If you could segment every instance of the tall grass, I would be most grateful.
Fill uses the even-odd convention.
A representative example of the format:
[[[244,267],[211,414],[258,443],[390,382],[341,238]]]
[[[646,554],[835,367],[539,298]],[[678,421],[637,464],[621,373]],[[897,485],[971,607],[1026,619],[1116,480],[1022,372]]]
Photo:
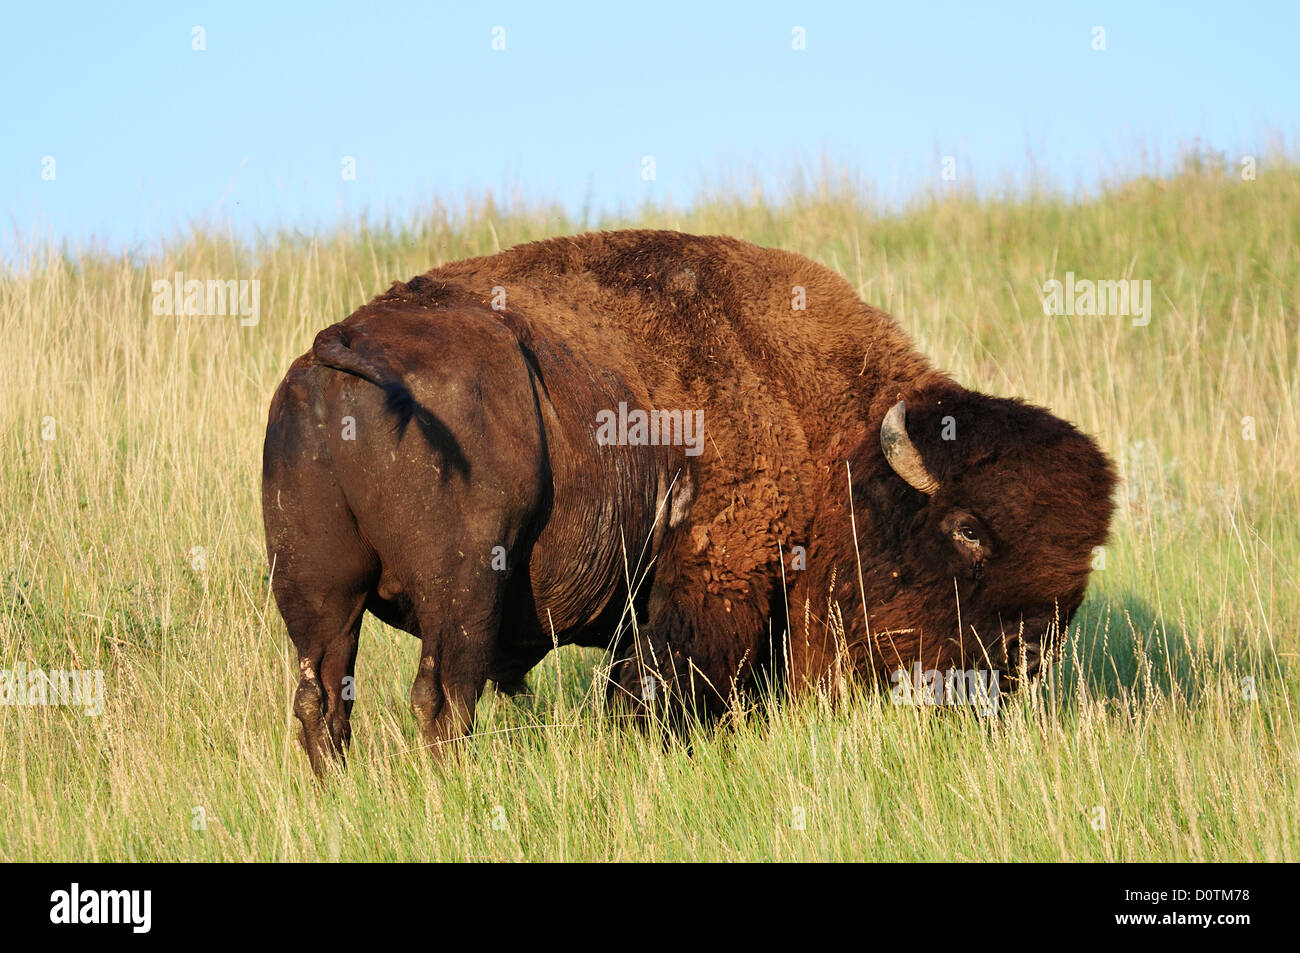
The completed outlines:
[[[1020,859],[1300,859],[1300,742],[1296,727],[1300,541],[1300,166],[1279,158],[1247,183],[1201,161],[1168,178],[1125,181],[1092,198],[935,196],[888,215],[834,180],[806,185],[782,200],[724,195],[682,212],[652,208],[602,223],[724,233],[801,252],[840,270],[867,300],[895,314],[923,350],[969,386],[1041,402],[1097,436],[1123,469],[1120,517],[1062,664],[990,720],[899,705],[868,691],[739,713],[727,729],[683,743],[620,728],[602,711],[598,654],[564,649],[533,671],[530,695],[485,697],[476,734],[459,759],[438,767],[421,750],[407,703],[417,644],[370,619],[363,630],[350,769],[322,791],[311,779],[288,707],[296,669],[268,590],[259,512],[260,446],[268,400],[282,373],[316,333],[391,283],[450,260],[580,228],[554,208],[430,207],[407,222],[361,223],[322,237],[283,233],[248,242],[196,231],[148,259],[39,250],[0,277],[0,323],[7,361],[0,393],[0,668],[105,669],[108,700],[98,718],[69,707],[0,707],[0,859]],[[1155,317],[1143,328],[1122,317],[1044,317],[1041,284],[1070,270],[1079,277],[1151,279]],[[151,281],[181,271],[191,276],[261,281],[261,321],[151,315]]]

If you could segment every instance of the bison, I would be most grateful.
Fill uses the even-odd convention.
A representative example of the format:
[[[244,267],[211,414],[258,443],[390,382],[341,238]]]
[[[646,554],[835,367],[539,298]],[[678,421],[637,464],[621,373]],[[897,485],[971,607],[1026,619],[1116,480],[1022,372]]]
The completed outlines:
[[[274,596],[300,661],[293,709],[314,771],[342,761],[350,738],[351,682],[364,612],[416,636],[422,645],[410,700],[425,742],[436,751],[467,734],[486,681],[517,691],[526,673],[557,644],[609,649],[609,700],[634,714],[692,710],[708,718],[724,711],[764,673],[793,693],[828,685],[846,674],[882,683],[900,668],[988,667],[1012,682],[1039,669],[1083,599],[1095,549],[1106,541],[1114,470],[1092,439],[1040,407],[963,388],[916,351],[892,317],[862,302],[842,277],[805,257],[728,238],[641,230],[594,233],[525,244],[491,256],[452,262],[392,288],[317,336],[311,350],[293,362],[271,402],[264,449],[262,502]]]

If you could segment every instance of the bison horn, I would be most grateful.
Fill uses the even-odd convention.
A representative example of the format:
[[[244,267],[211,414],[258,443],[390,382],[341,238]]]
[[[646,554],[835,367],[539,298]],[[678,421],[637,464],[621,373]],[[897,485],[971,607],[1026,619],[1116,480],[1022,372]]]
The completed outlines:
[[[928,495],[933,495],[941,485],[926,469],[921,455],[907,434],[905,423],[906,403],[901,400],[889,410],[882,422],[880,440],[883,453],[891,468],[912,487]]]

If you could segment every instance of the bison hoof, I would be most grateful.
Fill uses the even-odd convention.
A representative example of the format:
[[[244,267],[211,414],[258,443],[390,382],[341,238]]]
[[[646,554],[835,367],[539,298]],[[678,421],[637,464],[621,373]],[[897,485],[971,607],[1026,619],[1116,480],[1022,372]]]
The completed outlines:
[[[495,684],[498,691],[509,696],[514,696],[528,693],[528,688],[526,676],[520,675],[501,679],[496,681]]]

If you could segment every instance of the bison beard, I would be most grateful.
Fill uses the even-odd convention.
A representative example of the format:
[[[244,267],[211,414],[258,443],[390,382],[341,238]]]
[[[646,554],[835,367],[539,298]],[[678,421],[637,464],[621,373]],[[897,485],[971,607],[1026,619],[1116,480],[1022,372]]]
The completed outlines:
[[[437,751],[467,733],[487,679],[511,690],[556,643],[600,646],[612,651],[609,701],[638,714],[658,709],[719,714],[764,671],[780,675],[793,692],[829,685],[846,671],[883,683],[897,669],[993,668],[1009,686],[1053,651],[1085,593],[1094,548],[1106,541],[1113,468],[1091,440],[1040,407],[969,391],[929,365],[889,316],[861,302],[843,278],[803,257],[727,238],[629,230],[550,240],[444,266],[391,289],[319,335],[312,350],[293,363],[271,403],[264,453],[263,506],[274,595],[300,660],[294,705],[304,746],[318,775],[347,749],[358,633],[365,610],[421,639],[412,705],[427,745]],[[704,414],[703,454],[673,443],[602,445],[596,422],[621,406]]]

